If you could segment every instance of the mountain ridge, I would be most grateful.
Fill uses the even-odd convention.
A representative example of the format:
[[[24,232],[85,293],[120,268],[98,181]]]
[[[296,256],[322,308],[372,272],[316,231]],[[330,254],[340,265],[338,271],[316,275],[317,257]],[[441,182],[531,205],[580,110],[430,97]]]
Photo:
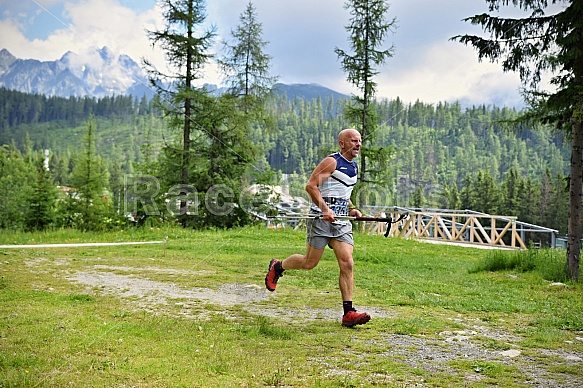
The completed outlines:
[[[34,94],[63,97],[108,97],[114,95],[131,95],[152,97],[155,93],[149,88],[147,75],[137,62],[127,55],[114,53],[107,47],[96,50],[90,50],[86,53],[80,54],[68,51],[57,60],[49,61],[43,61],[36,59],[25,59],[17,58],[6,49],[0,50],[0,85],[8,89]]]
[[[5,49],[0,50],[0,87],[25,93],[64,97],[108,97],[114,95],[130,95],[150,98],[154,96],[154,90],[149,87],[149,81],[146,72],[129,56],[123,53],[117,54],[106,46],[96,50],[90,50],[86,53],[77,54],[69,50],[57,60],[49,61],[41,61],[37,59],[24,59],[18,58]],[[291,100],[297,97],[309,100],[319,97],[323,98],[346,99],[350,97],[315,83],[305,84],[300,83],[292,84],[277,83],[274,87],[274,92],[281,95],[285,95]],[[206,84],[203,86],[217,94],[223,93],[224,89],[212,84]]]

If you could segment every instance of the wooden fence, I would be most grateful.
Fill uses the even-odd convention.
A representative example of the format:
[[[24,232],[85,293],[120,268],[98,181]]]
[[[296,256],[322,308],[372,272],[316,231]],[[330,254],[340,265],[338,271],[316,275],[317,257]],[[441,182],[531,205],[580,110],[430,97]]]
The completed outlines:
[[[483,214],[425,212],[409,211],[409,217],[392,226],[389,236],[416,239],[428,239],[459,243],[475,244],[510,249],[527,249],[517,229],[517,218],[512,216],[499,216]],[[365,226],[366,232],[384,234],[388,224],[379,222],[370,222]],[[377,217],[389,216],[396,220],[399,216],[398,212],[379,213]]]

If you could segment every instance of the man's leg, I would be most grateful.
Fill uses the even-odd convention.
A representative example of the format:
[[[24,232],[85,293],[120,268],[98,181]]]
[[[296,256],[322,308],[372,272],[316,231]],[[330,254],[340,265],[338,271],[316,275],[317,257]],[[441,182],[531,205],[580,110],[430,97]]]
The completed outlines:
[[[353,253],[353,245],[336,240],[331,240],[330,245],[334,251],[340,268],[339,285],[343,301],[352,301],[354,286],[353,268],[354,264],[352,255]]]
[[[324,252],[325,248],[318,249],[313,247],[309,244],[306,244],[306,255],[296,254],[292,255],[282,261],[282,267],[284,270],[293,269],[299,269],[310,270],[316,267],[320,260]]]
[[[331,240],[330,245],[334,251],[340,268],[339,282],[343,303],[344,313],[342,321],[342,326],[351,327],[358,325],[367,323],[370,319],[370,315],[366,313],[358,313],[352,306],[352,301],[354,286],[354,278],[353,271],[354,263],[352,253],[353,255],[353,245],[348,243],[336,240]]]
[[[310,270],[317,266],[321,258],[325,248],[313,248],[310,244],[306,244],[307,248],[305,255],[297,254],[292,255],[282,261],[276,259],[272,259],[269,265],[268,273],[265,278],[265,282],[266,288],[270,291],[275,291],[279,278],[283,275],[283,271],[289,269],[299,269]]]

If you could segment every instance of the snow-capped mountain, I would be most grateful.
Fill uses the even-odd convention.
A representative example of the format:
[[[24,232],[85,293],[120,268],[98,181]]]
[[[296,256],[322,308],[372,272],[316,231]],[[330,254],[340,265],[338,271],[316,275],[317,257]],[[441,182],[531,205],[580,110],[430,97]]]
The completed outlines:
[[[154,93],[149,87],[147,76],[138,63],[128,56],[123,54],[116,55],[107,46],[101,49],[90,51],[83,56],[69,51],[56,61],[41,61],[34,59],[21,59],[17,58],[4,48],[0,52],[0,86],[24,92],[66,97],[73,96],[86,96],[99,97],[115,95],[130,95],[141,96],[145,94],[150,97]]]

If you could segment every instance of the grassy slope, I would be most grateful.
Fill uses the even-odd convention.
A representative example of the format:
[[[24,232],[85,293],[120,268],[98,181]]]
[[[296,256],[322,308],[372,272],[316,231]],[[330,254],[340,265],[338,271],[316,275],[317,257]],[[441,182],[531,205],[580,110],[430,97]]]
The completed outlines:
[[[1,234],[0,244],[161,240],[168,235],[166,253],[161,245],[0,250],[0,386],[64,386],[70,383],[85,386],[294,386],[404,386],[418,384],[425,386],[485,386],[496,383],[505,386],[518,386],[530,378],[523,375],[528,368],[542,369],[550,381],[583,383],[583,374],[577,364],[564,360],[561,352],[583,356],[583,303],[581,284],[553,288],[535,272],[471,272],[490,251],[428,244],[356,234],[356,305],[377,308],[389,314],[374,317],[368,325],[354,329],[341,328],[338,320],[316,319],[301,323],[285,314],[265,316],[251,313],[259,308],[304,312],[341,309],[337,281],[337,265],[331,251],[326,252],[319,266],[310,272],[286,272],[277,291],[266,300],[231,306],[178,299],[166,305],[144,305],[140,297],[121,298],[102,287],[90,287],[66,280],[77,273],[96,270],[183,287],[217,289],[225,283],[262,286],[268,259],[303,251],[304,232],[287,230],[274,231],[258,227],[226,231],[138,230],[97,235],[71,231],[37,234]],[[483,349],[493,355],[511,348],[523,352],[513,363],[501,358],[477,359],[460,354],[452,357],[443,333],[467,333],[472,330],[481,332],[471,337],[471,349]]]

